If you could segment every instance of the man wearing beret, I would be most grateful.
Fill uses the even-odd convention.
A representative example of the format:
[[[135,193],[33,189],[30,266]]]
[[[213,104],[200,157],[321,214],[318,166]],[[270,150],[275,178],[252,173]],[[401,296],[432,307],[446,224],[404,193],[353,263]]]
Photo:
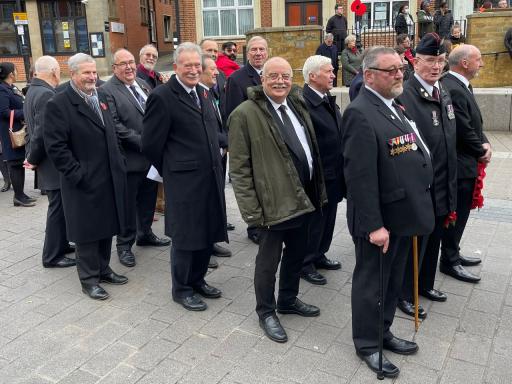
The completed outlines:
[[[457,162],[456,149],[456,127],[454,111],[449,93],[444,88],[440,81],[446,58],[446,53],[440,37],[435,33],[428,33],[419,42],[414,60],[414,73],[404,87],[404,91],[399,99],[405,108],[405,113],[414,120],[431,153],[434,175],[431,191],[435,216],[435,226],[431,235],[420,238],[421,250],[419,260],[420,271],[419,280],[419,290],[421,295],[431,300],[438,301],[444,301],[448,298],[441,291],[434,289],[434,282],[442,232],[448,217],[456,209],[456,188],[457,184],[456,173]],[[414,317],[413,296],[413,270],[412,257],[409,257],[404,277],[403,287],[398,306],[406,314]],[[420,305],[419,312],[419,318],[426,318],[426,313]]]

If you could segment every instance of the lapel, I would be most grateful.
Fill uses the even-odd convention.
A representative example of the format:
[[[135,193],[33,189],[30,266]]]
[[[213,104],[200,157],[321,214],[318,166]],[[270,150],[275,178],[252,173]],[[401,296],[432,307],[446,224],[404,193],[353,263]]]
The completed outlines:
[[[371,103],[375,105],[379,113],[383,115],[387,121],[391,123],[400,130],[405,133],[410,133],[412,132],[391,110],[388,106],[384,104],[382,100],[375,95],[371,91],[367,90],[363,84],[361,90],[367,98]]]
[[[103,130],[106,128],[103,123],[100,119],[98,115],[90,108],[78,93],[74,91],[70,84],[68,84],[66,91],[69,99],[72,104],[75,105],[79,113],[80,113],[86,117],[92,122]],[[100,108],[105,119],[103,110]]]
[[[341,121],[342,117],[336,105],[336,96],[333,96],[328,93],[327,96],[330,104],[326,104],[322,98],[315,92],[311,88],[309,85],[305,84],[304,86],[304,90],[303,94],[305,99],[306,99],[315,107],[321,106],[327,109],[328,112],[334,117],[336,124],[337,130],[341,135]]]
[[[245,67],[248,75],[253,85],[261,85],[261,78],[260,76],[254,68],[247,62]]]
[[[467,97],[473,105],[473,106],[477,111],[481,122],[483,121],[481,112],[473,93],[466,87],[464,83],[450,73],[449,73],[445,76],[455,81],[458,86],[461,87],[467,96]]]
[[[185,105],[190,109],[197,113],[201,114],[201,112],[191,97],[186,91],[176,78],[176,75],[173,75],[168,83],[169,83],[172,89],[176,94],[181,103]],[[198,92],[198,96],[202,106],[204,105],[199,94]]]
[[[125,84],[121,81],[114,75],[110,80],[117,88],[129,101],[142,115],[144,112],[138,102],[135,98],[134,94],[127,88]]]
[[[430,102],[438,103],[438,101],[428,94],[428,92],[423,87],[420,82],[416,79],[416,76],[412,75],[410,79],[407,81],[410,81],[412,85],[416,92],[420,97],[421,98]],[[440,100],[441,98],[440,82],[438,82],[439,89],[440,95]]]

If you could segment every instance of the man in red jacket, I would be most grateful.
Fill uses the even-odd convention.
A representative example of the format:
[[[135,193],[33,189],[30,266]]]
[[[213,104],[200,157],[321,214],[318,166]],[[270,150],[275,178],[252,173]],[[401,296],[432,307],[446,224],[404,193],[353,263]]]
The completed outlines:
[[[237,47],[236,43],[230,41],[223,43],[222,48],[222,53],[219,53],[216,63],[218,69],[224,73],[228,77],[235,71],[239,69],[240,67],[236,61]]]

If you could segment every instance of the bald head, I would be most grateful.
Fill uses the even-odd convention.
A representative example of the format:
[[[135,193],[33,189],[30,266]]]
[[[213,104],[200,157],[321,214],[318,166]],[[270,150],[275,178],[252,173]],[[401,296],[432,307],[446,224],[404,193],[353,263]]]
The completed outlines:
[[[480,51],[477,47],[469,44],[465,44],[457,47],[456,49],[452,50],[448,58],[450,70],[458,73],[470,80],[477,76],[481,67],[484,65]]]
[[[35,76],[36,77],[48,83],[54,87],[58,86],[60,79],[60,67],[57,61],[54,57],[50,56],[43,56],[38,58],[34,64],[34,68]]]
[[[263,66],[262,75],[262,84],[265,94],[275,102],[279,104],[283,103],[291,90],[292,78],[293,75],[291,66],[284,58],[278,57],[273,57],[267,61]]]

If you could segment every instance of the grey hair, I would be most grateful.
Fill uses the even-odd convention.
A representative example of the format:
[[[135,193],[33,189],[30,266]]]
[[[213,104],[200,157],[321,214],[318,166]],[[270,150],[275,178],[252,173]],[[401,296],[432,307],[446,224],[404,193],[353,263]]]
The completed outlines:
[[[184,52],[190,52],[190,51],[198,53],[200,57],[202,56],[202,52],[201,48],[197,44],[190,42],[184,42],[183,44],[182,42],[174,52],[173,59],[173,63],[176,64],[178,60],[180,55]]]
[[[326,33],[324,36],[324,41],[328,40],[329,39],[334,39],[334,35],[331,33]]]
[[[320,70],[322,66],[332,64],[331,59],[320,55],[315,55],[307,58],[305,62],[302,70],[305,83],[309,85],[309,77],[311,73],[316,73]]]
[[[141,48],[139,52],[139,56],[142,56],[147,49],[150,48],[155,48],[153,49],[157,50],[157,55],[158,53],[158,51],[156,47],[152,44],[147,44],[145,45]]]
[[[460,65],[460,62],[465,59],[468,59],[471,54],[473,51],[474,46],[469,44],[462,44],[464,45],[460,45],[450,52],[449,56],[448,57],[448,63],[450,68],[453,67]]]
[[[215,60],[211,57],[213,56],[206,54],[202,54],[201,57],[201,62],[202,70],[204,71],[206,69],[207,65],[207,61],[210,60],[214,62],[215,64]]]
[[[381,46],[374,46],[369,49],[366,53],[365,57],[364,57],[362,66],[363,68],[363,72],[372,67],[376,67],[378,60],[381,56],[390,54],[391,55],[398,55],[393,48]]]
[[[54,57],[50,56],[41,56],[35,61],[34,65],[34,69],[35,73],[50,73],[56,69],[60,67],[57,61]]]
[[[112,55],[112,62],[115,63],[117,59],[118,54],[123,51],[130,53],[133,57],[133,54],[125,48],[118,48]]]
[[[83,53],[77,53],[69,58],[68,63],[68,67],[71,72],[75,72],[79,70],[79,65],[83,63],[95,63],[95,61],[90,55]]]
[[[356,36],[351,34],[346,37],[344,41],[345,45],[349,45],[347,44],[352,41],[356,41]]]
[[[258,41],[264,41],[267,48],[268,50],[268,43],[266,40],[266,39],[261,36],[254,36],[248,41],[247,46],[247,51],[249,51],[251,47],[251,45]]]

